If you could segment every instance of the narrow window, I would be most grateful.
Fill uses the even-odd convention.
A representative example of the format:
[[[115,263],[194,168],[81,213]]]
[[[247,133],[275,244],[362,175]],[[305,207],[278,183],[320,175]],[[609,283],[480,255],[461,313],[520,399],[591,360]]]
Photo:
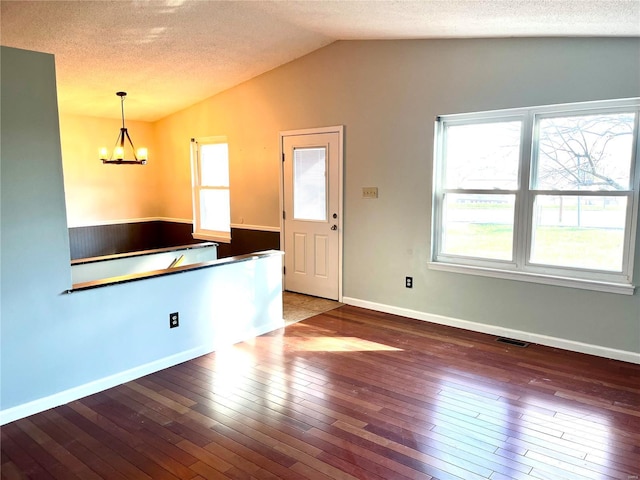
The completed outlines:
[[[194,217],[194,238],[224,242],[230,242],[230,202],[228,145],[226,137],[208,137],[192,140],[192,174]]]

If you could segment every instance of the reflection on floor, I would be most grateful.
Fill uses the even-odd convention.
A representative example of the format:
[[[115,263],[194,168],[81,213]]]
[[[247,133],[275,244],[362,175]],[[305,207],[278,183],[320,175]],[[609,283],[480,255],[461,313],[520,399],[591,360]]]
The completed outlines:
[[[286,326],[333,309],[343,305],[342,303],[327,299],[304,295],[297,293],[285,291],[283,294],[283,315]]]

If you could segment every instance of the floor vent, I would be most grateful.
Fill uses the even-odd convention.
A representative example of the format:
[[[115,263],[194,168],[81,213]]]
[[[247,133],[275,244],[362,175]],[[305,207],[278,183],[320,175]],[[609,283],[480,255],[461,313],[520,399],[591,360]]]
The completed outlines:
[[[507,344],[513,346],[524,348],[528,347],[529,343],[507,338],[501,337],[500,337],[496,339],[497,342]]]

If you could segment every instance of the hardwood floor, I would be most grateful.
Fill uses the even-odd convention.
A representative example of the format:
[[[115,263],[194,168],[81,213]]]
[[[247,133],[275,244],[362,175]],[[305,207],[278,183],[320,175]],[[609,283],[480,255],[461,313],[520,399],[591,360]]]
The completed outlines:
[[[1,429],[2,478],[67,479],[401,479],[553,479],[637,479],[640,474],[640,366],[534,345],[524,349],[500,344],[493,337],[347,306],[343,306],[275,332],[48,411],[6,425]]]

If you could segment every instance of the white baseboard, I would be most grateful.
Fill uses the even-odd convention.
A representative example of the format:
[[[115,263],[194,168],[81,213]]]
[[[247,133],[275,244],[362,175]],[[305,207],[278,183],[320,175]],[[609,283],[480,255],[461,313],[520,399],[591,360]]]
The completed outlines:
[[[131,381],[149,374],[178,364],[208,353],[208,348],[203,346],[167,357],[97,380],[45,397],[20,405],[0,411],[0,426],[21,418],[53,408],[121,384]]]
[[[593,355],[632,363],[640,364],[640,353],[614,349],[602,346],[584,343],[566,339],[485,324],[449,317],[383,304],[368,301],[350,297],[344,297],[342,302],[346,304],[410,318],[448,326],[456,327],[497,336],[510,338],[532,343],[559,348],[571,351]]]
[[[626,351],[528,332],[454,318],[348,297],[343,297],[342,302],[346,304],[433,323],[519,340],[632,363],[640,364],[640,353]],[[226,345],[205,345],[149,363],[36,400],[0,411],[0,426],[8,423],[79,399],[136,379],[144,376],[215,351]],[[231,343],[242,341],[285,326],[283,321],[256,328],[243,339],[234,339]]]
[[[210,353],[230,345],[253,338],[283,327],[285,323],[283,319],[276,319],[246,331],[239,338],[229,338],[182,352],[100,379],[45,397],[23,404],[0,411],[0,426],[13,421],[65,404],[139,378],[144,376],[179,364]]]

